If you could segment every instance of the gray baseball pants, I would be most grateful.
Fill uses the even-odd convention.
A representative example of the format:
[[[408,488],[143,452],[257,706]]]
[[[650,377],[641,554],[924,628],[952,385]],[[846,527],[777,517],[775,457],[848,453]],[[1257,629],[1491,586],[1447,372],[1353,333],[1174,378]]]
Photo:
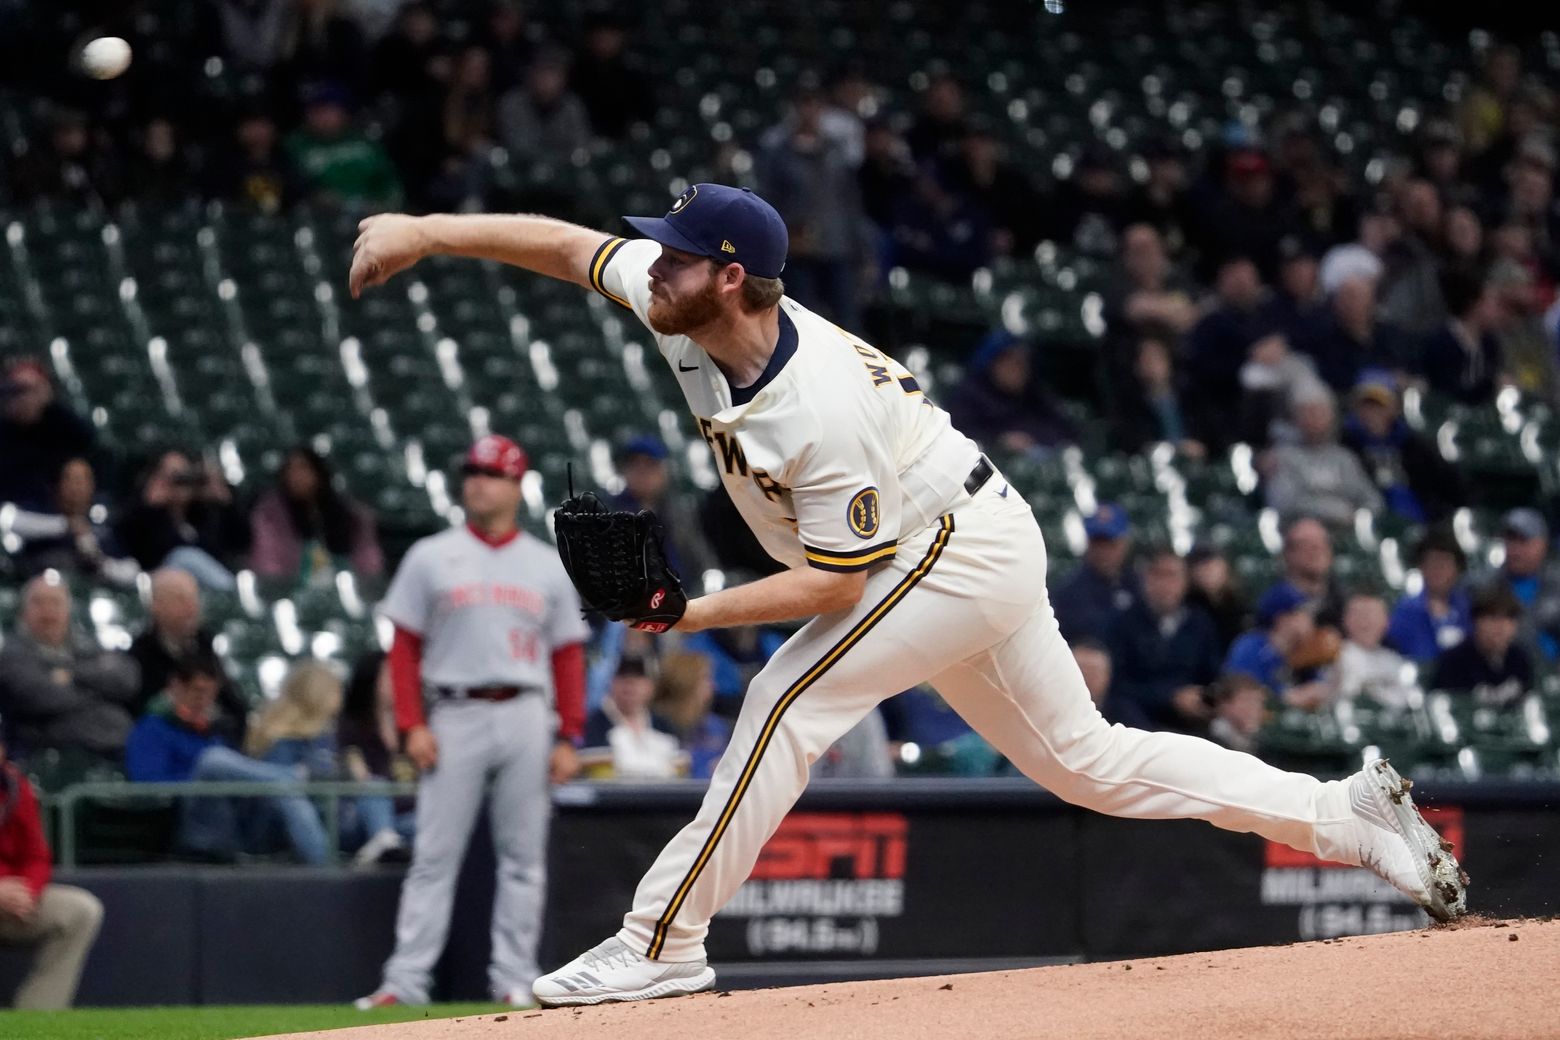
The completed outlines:
[[[547,836],[551,808],[547,768],[555,731],[551,705],[544,695],[529,693],[505,702],[446,700],[433,705],[429,724],[440,748],[437,766],[419,780],[413,860],[403,883],[396,927],[396,949],[385,967],[383,988],[410,1004],[428,1001],[431,973],[445,946],[458,873],[485,793],[491,793],[489,819],[498,864],[491,938],[489,985],[495,997],[528,985],[537,976],[536,951],[544,905]]]

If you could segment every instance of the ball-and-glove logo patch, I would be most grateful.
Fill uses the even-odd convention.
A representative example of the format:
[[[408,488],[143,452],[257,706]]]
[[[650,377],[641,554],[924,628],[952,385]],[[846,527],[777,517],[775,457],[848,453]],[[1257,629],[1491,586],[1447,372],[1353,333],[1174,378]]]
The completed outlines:
[[[851,531],[859,538],[870,539],[878,533],[881,521],[880,496],[877,487],[868,487],[857,493],[850,501],[847,512],[847,521]]]
[[[676,214],[685,208],[694,198],[697,194],[697,186],[690,186],[674,201],[670,209],[670,214]]]

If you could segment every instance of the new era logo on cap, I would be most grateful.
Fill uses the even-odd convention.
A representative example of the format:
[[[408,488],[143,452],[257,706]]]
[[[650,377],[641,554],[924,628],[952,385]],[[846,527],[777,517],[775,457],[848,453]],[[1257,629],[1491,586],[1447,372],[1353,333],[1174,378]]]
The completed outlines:
[[[624,216],[624,220],[639,233],[664,246],[727,263],[740,263],[751,275],[764,278],[780,278],[788,249],[788,234],[783,220],[775,209],[750,190],[711,183],[690,185],[673,203],[665,217]]]

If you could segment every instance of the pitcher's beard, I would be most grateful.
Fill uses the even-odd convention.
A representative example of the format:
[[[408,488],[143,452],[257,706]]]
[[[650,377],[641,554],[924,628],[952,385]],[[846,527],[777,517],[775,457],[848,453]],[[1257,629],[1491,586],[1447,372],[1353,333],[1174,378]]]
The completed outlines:
[[[715,321],[722,313],[713,278],[701,291],[682,300],[674,302],[653,296],[648,313],[648,325],[660,335],[683,335]]]

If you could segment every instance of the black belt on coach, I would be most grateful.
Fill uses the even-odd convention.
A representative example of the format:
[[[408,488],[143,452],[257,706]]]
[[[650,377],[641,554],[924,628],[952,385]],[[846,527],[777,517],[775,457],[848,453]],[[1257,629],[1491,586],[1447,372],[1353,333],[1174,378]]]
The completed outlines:
[[[536,690],[536,687],[511,685],[507,686],[495,685],[491,686],[469,687],[436,686],[433,691],[442,699],[464,699],[497,702],[507,701]]]
[[[969,495],[974,496],[987,482],[993,475],[995,471],[994,467],[986,456],[982,454],[975,465],[964,483],[964,488]]]

